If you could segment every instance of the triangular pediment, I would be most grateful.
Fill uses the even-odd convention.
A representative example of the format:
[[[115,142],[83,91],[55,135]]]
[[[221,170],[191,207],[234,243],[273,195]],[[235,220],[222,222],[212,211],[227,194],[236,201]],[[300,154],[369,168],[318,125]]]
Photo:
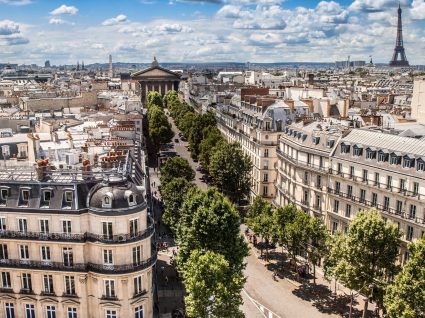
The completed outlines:
[[[145,78],[161,78],[165,77],[177,80],[180,79],[180,75],[171,71],[158,66],[154,66],[147,69],[136,72],[132,74],[131,75],[132,79]]]

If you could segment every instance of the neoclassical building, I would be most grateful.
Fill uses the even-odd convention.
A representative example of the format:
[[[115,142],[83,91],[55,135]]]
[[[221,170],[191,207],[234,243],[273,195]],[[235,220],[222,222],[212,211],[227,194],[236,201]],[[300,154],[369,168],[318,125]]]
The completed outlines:
[[[134,178],[133,173],[136,168],[128,156],[125,164],[117,168],[92,171],[88,164],[68,170],[55,168],[40,160],[35,168],[2,169],[0,175],[0,317],[11,318],[32,318],[36,317],[57,318],[138,318],[153,317],[153,267],[156,262],[156,253],[153,243],[154,225],[148,212],[144,186]]]
[[[142,103],[144,102],[149,92],[154,91],[158,92],[163,95],[167,93],[169,90],[173,90],[178,91],[180,80],[180,75],[164,68],[159,66],[159,65],[155,57],[153,61],[149,68],[131,74],[131,85],[134,90],[138,91],[141,96]]]

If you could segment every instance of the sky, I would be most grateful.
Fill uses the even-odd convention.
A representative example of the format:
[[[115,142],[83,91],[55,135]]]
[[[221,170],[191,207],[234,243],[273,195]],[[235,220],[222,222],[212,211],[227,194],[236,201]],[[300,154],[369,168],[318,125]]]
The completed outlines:
[[[398,0],[342,0],[328,1],[306,0],[148,0],[82,0],[78,1],[36,0],[0,0],[0,63],[19,63],[43,65],[45,60],[50,60],[52,65],[73,64],[83,61],[87,64],[108,62],[108,55],[112,54],[114,62],[149,63],[155,55],[159,62],[251,62],[261,63],[282,62],[332,62],[346,59],[350,55],[351,60],[369,60],[372,55],[374,62],[387,63],[391,59],[395,44]],[[404,43],[409,64],[425,64],[425,0],[400,0],[403,11]]]

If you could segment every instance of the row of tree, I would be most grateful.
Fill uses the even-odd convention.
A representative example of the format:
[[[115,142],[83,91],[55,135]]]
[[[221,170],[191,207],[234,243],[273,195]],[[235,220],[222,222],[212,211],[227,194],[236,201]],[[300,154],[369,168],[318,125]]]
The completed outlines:
[[[416,317],[425,317],[425,236],[419,242],[409,244],[410,257],[407,263],[401,268],[396,264],[399,258],[401,239],[401,235],[396,225],[383,219],[378,212],[373,210],[360,212],[349,226],[348,233],[344,235],[338,233],[331,236],[326,229],[321,219],[313,217],[291,205],[275,209],[271,204],[258,196],[249,208],[247,216],[247,223],[257,235],[261,236],[264,240],[276,243],[285,248],[295,264],[297,255],[305,255],[313,266],[315,275],[315,267],[323,259],[324,268],[326,277],[336,279],[349,289],[359,291],[366,295],[372,300],[391,317],[411,318]]]
[[[239,308],[242,303],[241,292],[245,282],[243,271],[244,265],[243,260],[248,254],[248,248],[239,231],[239,215],[234,205],[215,188],[211,188],[203,192],[192,183],[194,173],[186,159],[175,157],[167,160],[161,167],[161,193],[165,207],[163,221],[170,226],[175,235],[179,248],[177,260],[177,268],[184,282],[187,292],[185,299],[187,313],[189,317],[244,317]]]
[[[238,202],[249,195],[251,184],[251,174],[252,164],[250,159],[242,150],[239,144],[235,143],[228,143],[222,136],[216,125],[215,113],[209,112],[205,114],[196,114],[193,108],[185,103],[181,103],[174,91],[169,91],[165,97],[164,100],[176,124],[186,137],[188,138],[191,155],[194,159],[199,159],[202,166],[212,178],[213,185],[215,186],[233,202]]]
[[[148,130],[148,140],[151,151],[156,155],[159,151],[162,145],[166,144],[170,142],[174,136],[171,125],[168,121],[163,109],[163,105],[162,98],[160,94],[156,92],[149,92],[147,99],[147,108]]]

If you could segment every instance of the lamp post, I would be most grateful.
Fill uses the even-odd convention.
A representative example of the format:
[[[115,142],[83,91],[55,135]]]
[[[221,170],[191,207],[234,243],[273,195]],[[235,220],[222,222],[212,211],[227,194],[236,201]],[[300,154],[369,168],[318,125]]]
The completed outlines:
[[[209,297],[209,300],[211,304],[207,307],[208,315],[209,318],[212,318],[213,316],[212,314],[213,306],[215,302],[215,296],[213,295]]]

